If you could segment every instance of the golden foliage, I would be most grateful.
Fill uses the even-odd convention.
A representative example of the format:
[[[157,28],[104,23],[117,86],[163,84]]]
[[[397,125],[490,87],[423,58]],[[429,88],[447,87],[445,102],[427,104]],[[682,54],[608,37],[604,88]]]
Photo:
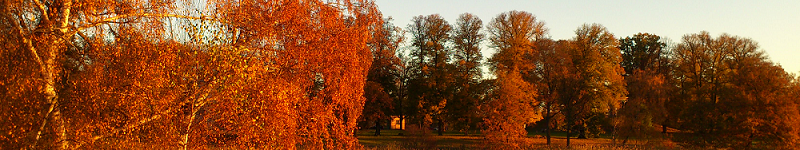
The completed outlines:
[[[487,105],[481,106],[486,114],[484,121],[485,128],[484,132],[490,142],[513,147],[528,133],[524,130],[525,125],[541,119],[540,115],[533,110],[539,103],[535,98],[537,95],[536,85],[531,81],[525,79],[535,67],[531,59],[540,51],[535,46],[536,40],[542,40],[546,31],[542,22],[536,20],[534,16],[528,12],[510,11],[499,15],[489,23],[490,39],[493,46],[498,48],[498,51],[490,60],[496,76],[495,87],[492,91],[493,96],[490,99]]]
[[[167,1],[58,1],[42,4],[36,1],[12,1],[3,4],[2,23],[4,29],[2,57],[3,66],[1,79],[3,103],[14,107],[0,109],[2,114],[19,114],[3,118],[2,139],[4,148],[57,148],[104,147],[108,143],[131,143],[117,146],[151,145],[163,148],[200,148],[213,145],[245,148],[252,147],[293,148],[302,147],[351,149],[357,147],[353,132],[364,102],[363,88],[368,68],[372,62],[367,42],[371,40],[370,30],[381,25],[381,15],[371,1],[337,1],[333,2],[311,1],[212,1],[205,5],[213,6],[197,13],[177,9],[191,9],[196,4]]]

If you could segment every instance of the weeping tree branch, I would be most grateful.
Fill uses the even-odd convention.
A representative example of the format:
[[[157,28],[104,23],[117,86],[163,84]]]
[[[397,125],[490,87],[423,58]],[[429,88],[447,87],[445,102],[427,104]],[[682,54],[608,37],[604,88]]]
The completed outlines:
[[[98,140],[107,137],[115,135],[120,132],[127,131],[145,124],[158,119],[162,118],[162,116],[172,113],[173,109],[168,109],[166,110],[161,112],[157,114],[150,117],[139,120],[119,128],[117,128],[107,133],[99,135],[92,136],[89,140],[88,142],[83,142],[79,143],[75,146],[75,150],[87,143],[93,143]]]

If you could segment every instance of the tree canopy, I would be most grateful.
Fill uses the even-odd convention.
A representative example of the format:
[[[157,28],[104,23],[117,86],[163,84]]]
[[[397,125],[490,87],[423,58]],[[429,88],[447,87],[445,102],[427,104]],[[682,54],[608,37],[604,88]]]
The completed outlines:
[[[525,11],[502,12],[485,24],[476,14],[464,13],[453,19],[437,14],[415,16],[404,29],[394,25],[391,18],[384,17],[373,0],[299,1],[286,0],[266,1],[137,1],[7,0],[0,3],[0,103],[0,145],[4,149],[217,149],[362,149],[355,134],[360,127],[380,127],[395,115],[424,136],[408,136],[411,142],[434,132],[454,131],[481,136],[487,148],[521,149],[530,144],[528,131],[545,130],[549,145],[551,130],[567,132],[567,146],[572,138],[595,138],[605,134],[625,144],[629,139],[645,140],[661,138],[700,148],[791,149],[800,144],[800,77],[785,71],[779,63],[772,62],[754,39],[723,33],[716,37],[705,31],[684,35],[680,42],[672,43],[665,37],[649,33],[641,33],[619,38],[601,24],[582,24],[571,39],[551,39],[544,21]]]

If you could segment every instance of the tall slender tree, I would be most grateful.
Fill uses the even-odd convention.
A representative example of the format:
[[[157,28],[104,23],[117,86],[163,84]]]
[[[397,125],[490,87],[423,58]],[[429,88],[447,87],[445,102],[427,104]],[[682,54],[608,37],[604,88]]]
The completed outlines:
[[[396,114],[394,104],[399,103],[400,89],[398,83],[401,78],[403,64],[396,54],[398,48],[404,37],[402,30],[391,23],[391,18],[384,19],[383,26],[372,31],[372,40],[368,43],[371,49],[373,62],[371,67],[367,76],[367,85],[364,90],[367,101],[364,106],[364,114],[361,120],[368,124],[375,123],[376,127],[376,135],[380,135],[380,126],[385,120],[389,119],[390,115]],[[372,83],[380,86],[370,85]],[[379,89],[382,91],[375,91]]]
[[[453,127],[457,128],[468,135],[468,131],[476,127],[479,120],[477,117],[477,110],[478,102],[482,88],[478,85],[482,76],[481,65],[482,57],[480,45],[483,40],[485,35],[481,33],[482,27],[482,21],[475,15],[469,13],[465,13],[460,15],[455,24],[451,34],[451,39],[453,46],[452,62],[456,68],[449,73],[455,76],[453,86],[453,98],[445,108],[448,112],[447,116]]]
[[[452,97],[452,83],[454,78],[449,75],[449,71],[455,69],[451,63],[450,50],[447,46],[452,28],[440,15],[436,14],[426,16],[419,16],[412,18],[412,24],[409,25],[408,30],[412,35],[412,46],[414,47],[411,51],[412,64],[413,73],[411,81],[409,81],[409,107],[412,107],[409,112],[415,112],[415,120],[422,126],[427,126],[437,122],[438,134],[442,135],[445,126],[444,121],[446,113],[444,108]]]
[[[489,102],[485,111],[488,113],[484,121],[487,128],[484,132],[489,138],[491,142],[496,142],[514,147],[518,146],[517,144],[526,133],[524,129],[525,125],[541,118],[537,113],[533,111],[534,106],[537,105],[535,85],[532,81],[526,79],[535,67],[531,60],[538,50],[536,47],[535,42],[539,40],[543,40],[547,32],[543,22],[538,21],[533,15],[527,12],[519,11],[510,11],[498,15],[489,24],[488,28],[492,47],[497,48],[497,53],[489,60],[493,71],[497,78],[495,85],[498,90],[493,92],[495,95]]]
[[[562,112],[561,99],[570,99],[571,94],[568,94],[571,88],[571,83],[575,77],[575,71],[572,66],[572,59],[568,52],[571,47],[571,41],[563,40],[555,41],[546,39],[537,41],[537,47],[541,50],[537,54],[535,58],[536,69],[533,76],[529,76],[534,80],[537,85],[537,90],[539,94],[537,98],[541,102],[540,105],[545,126],[547,142],[548,146],[551,142],[551,137],[550,133],[557,124],[554,123],[556,116]]]

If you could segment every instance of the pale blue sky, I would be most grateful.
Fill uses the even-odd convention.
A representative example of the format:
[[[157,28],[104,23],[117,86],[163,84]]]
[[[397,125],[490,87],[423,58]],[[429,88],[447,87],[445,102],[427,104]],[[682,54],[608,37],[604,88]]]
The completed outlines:
[[[653,33],[670,39],[674,42],[680,42],[683,35],[703,31],[708,31],[715,37],[722,33],[751,38],[759,43],[761,49],[766,51],[771,60],[782,65],[788,73],[800,73],[800,24],[800,0],[735,1],[712,0],[676,1],[622,0],[613,1],[609,0],[587,0],[583,1],[567,0],[556,1],[508,0],[375,0],[386,18],[390,16],[394,18],[394,24],[405,29],[413,16],[433,14],[437,13],[444,17],[451,24],[456,20],[459,14],[467,12],[472,13],[480,17],[485,24],[498,14],[512,10],[526,11],[535,15],[539,21],[543,21],[549,30],[549,35],[554,39],[569,39],[574,36],[574,30],[585,23],[598,23],[603,25],[618,38],[629,36],[641,32]],[[485,56],[489,56],[494,50],[484,49]]]

